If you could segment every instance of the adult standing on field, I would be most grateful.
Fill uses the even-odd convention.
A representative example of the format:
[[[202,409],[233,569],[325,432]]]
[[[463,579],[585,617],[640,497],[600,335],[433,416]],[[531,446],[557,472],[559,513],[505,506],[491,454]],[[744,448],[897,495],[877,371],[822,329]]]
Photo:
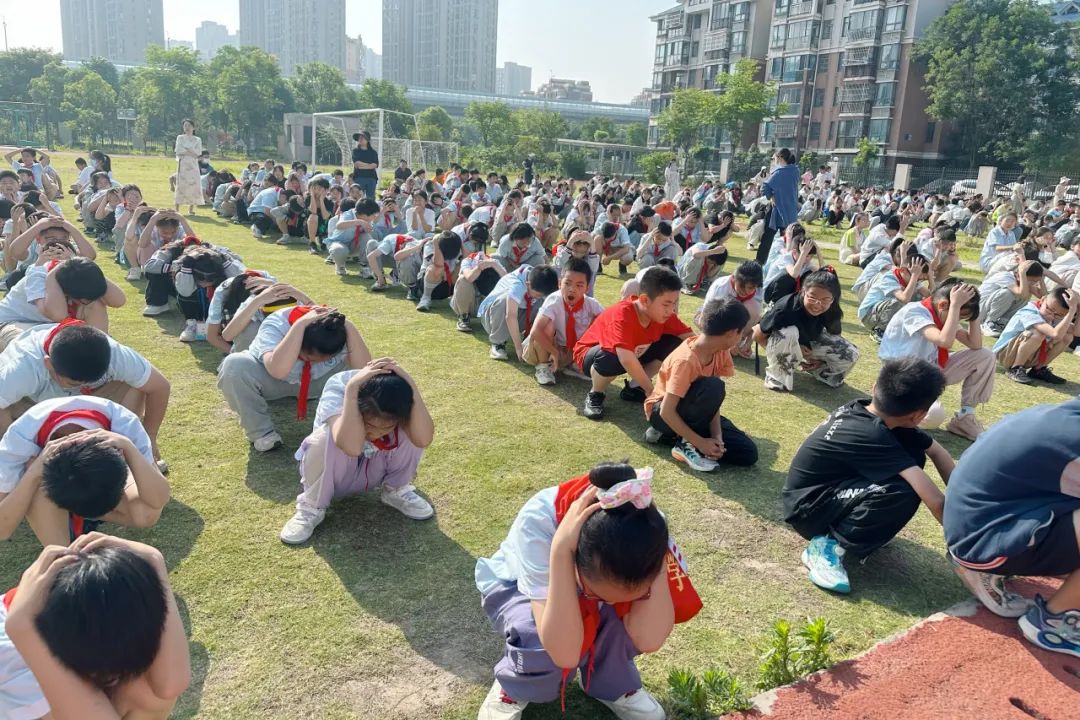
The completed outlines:
[[[379,160],[377,152],[370,146],[370,134],[366,130],[353,134],[353,140],[357,143],[352,152],[353,170],[352,176],[353,182],[359,185],[368,199],[375,200],[378,181],[378,174]]]
[[[182,204],[187,204],[189,208],[189,214],[194,214],[195,205],[202,205],[203,197],[199,167],[199,159],[202,153],[202,146],[201,139],[194,135],[195,126],[192,120],[185,118],[182,122],[182,134],[178,135],[175,142],[174,153],[178,161],[174,197],[175,208],[177,212]]]
[[[800,179],[799,171],[794,155],[789,148],[782,148],[774,154],[775,168],[763,182],[762,189],[764,196],[771,201],[765,217],[765,226],[757,253],[757,261],[764,265],[768,259],[772,243],[777,230],[783,231],[787,226],[796,221],[798,202],[798,191]]]
[[[665,200],[672,200],[679,191],[681,184],[681,179],[676,160],[672,159],[666,169],[664,174],[665,180]]]

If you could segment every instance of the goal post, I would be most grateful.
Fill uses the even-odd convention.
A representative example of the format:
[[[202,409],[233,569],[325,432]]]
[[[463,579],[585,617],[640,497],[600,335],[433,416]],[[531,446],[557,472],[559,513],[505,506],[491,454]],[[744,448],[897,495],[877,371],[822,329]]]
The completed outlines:
[[[458,157],[458,143],[427,141],[420,139],[419,124],[416,115],[377,108],[369,109],[311,113],[311,170],[332,166],[341,167],[348,172],[351,167],[352,136],[359,131],[367,131],[371,137],[371,146],[378,154],[381,174],[392,174],[399,160],[403,158],[412,169],[426,168],[433,171],[437,167],[446,167]]]

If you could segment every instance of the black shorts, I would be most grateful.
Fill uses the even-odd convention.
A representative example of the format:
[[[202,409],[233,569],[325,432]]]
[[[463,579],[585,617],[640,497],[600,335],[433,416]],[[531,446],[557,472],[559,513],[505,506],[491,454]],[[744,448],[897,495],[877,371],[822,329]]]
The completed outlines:
[[[1065,575],[1080,570],[1080,546],[1077,539],[1077,529],[1073,520],[1073,513],[1056,517],[1036,544],[1024,549],[1021,553],[1007,558],[1005,563],[987,571],[1001,575],[1034,576],[1056,576]]]
[[[450,297],[452,293],[450,286],[446,281],[442,281],[432,289],[431,296],[431,300],[444,300]]]
[[[589,349],[583,358],[582,367],[585,374],[589,375],[594,367],[599,375],[606,377],[616,377],[626,374],[626,370],[620,361],[616,352],[612,351],[607,351],[596,345]],[[640,365],[644,366],[654,361],[662,361],[681,344],[682,340],[677,336],[665,334],[651,345],[647,349],[639,358]]]
[[[254,212],[249,215],[252,224],[263,234],[273,231],[277,227],[273,219],[267,215],[261,212]]]
[[[473,283],[475,289],[478,297],[488,296],[491,292],[501,277],[495,269],[491,268],[487,268],[481,272]]]

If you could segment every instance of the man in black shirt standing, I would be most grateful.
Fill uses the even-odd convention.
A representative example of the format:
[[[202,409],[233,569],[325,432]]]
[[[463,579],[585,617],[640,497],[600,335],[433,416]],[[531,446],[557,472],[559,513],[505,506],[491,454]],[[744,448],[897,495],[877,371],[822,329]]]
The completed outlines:
[[[406,159],[401,159],[398,166],[395,170],[394,175],[396,181],[403,182],[409,178],[412,174],[412,170],[408,166]]]
[[[378,174],[379,160],[377,152],[370,146],[370,134],[366,130],[353,134],[353,140],[357,143],[352,152],[353,169],[352,176],[353,182],[360,185],[367,199],[376,199],[376,193],[378,182]]]
[[[916,357],[885,361],[872,391],[872,400],[857,400],[840,407],[809,435],[794,457],[783,493],[785,520],[810,543],[801,557],[813,584],[841,594],[851,590],[843,559],[846,553],[863,558],[888,542],[911,520],[922,502],[941,523],[945,495],[923,470],[928,455],[946,484],[955,464],[947,451],[918,427],[945,387],[945,378],[938,367]]]

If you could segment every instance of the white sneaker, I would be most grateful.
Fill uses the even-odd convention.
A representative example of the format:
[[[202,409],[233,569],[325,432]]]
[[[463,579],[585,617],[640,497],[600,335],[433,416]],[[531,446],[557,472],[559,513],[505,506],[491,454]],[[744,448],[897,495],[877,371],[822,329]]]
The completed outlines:
[[[543,363],[545,364],[540,364],[535,367],[535,377],[537,382],[541,385],[552,385],[556,384],[556,379],[554,373],[552,372],[550,364]]]
[[[961,565],[951,553],[947,551],[947,556],[956,574],[977,599],[989,610],[999,616],[1009,618],[1018,618],[1026,614],[1032,604],[1026,598],[1010,591],[1006,585],[1004,576],[990,573],[977,572]]]
[[[653,427],[649,426],[645,431],[644,438],[647,443],[652,444],[658,444],[662,438],[661,432]]]
[[[135,267],[131,267],[128,271],[126,276],[126,280],[131,281],[137,281],[142,279],[142,273],[141,268]]]
[[[197,321],[189,319],[185,321],[185,325],[179,336],[179,340],[182,342],[195,342],[197,338]]]
[[[430,310],[432,303],[432,299],[428,296],[422,296],[418,302],[416,306],[416,311],[426,312]]]
[[[208,322],[197,322],[196,327],[196,341],[206,341],[208,336]]]
[[[1001,334],[1001,331],[994,327],[985,323],[981,325],[982,334],[988,337],[998,338]]]
[[[489,357],[494,360],[504,361],[508,359],[507,351],[501,346],[495,345],[491,345],[489,352]]]
[[[252,234],[254,238],[259,239],[263,239],[264,235],[258,228],[254,223],[250,228]]]
[[[285,544],[301,544],[309,539],[318,525],[325,519],[325,509],[304,508],[298,508],[296,512],[281,530],[279,537]]]
[[[275,449],[283,444],[283,438],[275,431],[272,432],[254,441],[253,445],[256,451],[261,452],[268,452]]]
[[[364,266],[360,266],[358,269],[358,274],[361,279],[368,279],[366,280],[374,279],[374,275],[368,267]]]
[[[170,309],[168,305],[146,305],[142,311],[142,315],[147,317],[156,316],[166,313]]]
[[[520,720],[523,712],[528,703],[515,701],[506,696],[499,682],[496,679],[481,705],[477,716],[478,720]]]
[[[612,701],[598,700],[604,705],[609,708],[619,720],[665,720],[666,714],[660,703],[643,688]]]
[[[408,518],[416,520],[424,520],[433,516],[434,511],[431,505],[415,492],[415,487],[410,484],[396,490],[384,488],[381,495],[381,502],[398,510]]]
[[[343,277],[348,275],[346,267],[342,266],[338,266],[336,269],[336,274]]]
[[[591,381],[590,377],[582,372],[574,365],[572,364],[560,368],[560,372],[568,376],[587,381]]]

